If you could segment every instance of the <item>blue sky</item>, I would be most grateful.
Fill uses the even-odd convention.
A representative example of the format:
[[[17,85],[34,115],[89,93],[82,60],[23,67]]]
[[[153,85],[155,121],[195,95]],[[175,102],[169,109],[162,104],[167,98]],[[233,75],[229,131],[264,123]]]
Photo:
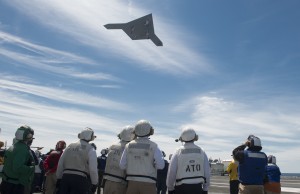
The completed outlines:
[[[0,114],[1,140],[10,145],[16,129],[24,123],[35,129],[35,138],[33,146],[44,146],[44,153],[55,146],[56,141],[63,139],[68,143],[77,141],[77,134],[85,127],[93,128],[97,136],[95,142],[99,149],[107,147],[117,140],[116,134],[126,125],[133,125],[140,119],[148,119],[155,129],[155,134],[151,137],[169,156],[180,144],[174,141],[180,134],[182,126],[193,126],[199,135],[198,143],[211,158],[230,159],[232,149],[244,142],[249,133],[261,138],[264,152],[277,156],[278,165],[283,172],[300,172],[300,118],[300,95],[299,91],[300,75],[300,35],[299,11],[300,1],[260,0],[247,1],[243,0],[222,1],[214,0],[191,0],[187,1],[173,0],[118,1],[114,0],[107,1],[91,0],[87,1],[67,0],[37,1],[9,0],[0,2]],[[153,14],[155,33],[163,41],[164,47],[157,47],[149,40],[132,41],[122,30],[107,30],[102,26],[108,23],[125,23],[148,14]]]

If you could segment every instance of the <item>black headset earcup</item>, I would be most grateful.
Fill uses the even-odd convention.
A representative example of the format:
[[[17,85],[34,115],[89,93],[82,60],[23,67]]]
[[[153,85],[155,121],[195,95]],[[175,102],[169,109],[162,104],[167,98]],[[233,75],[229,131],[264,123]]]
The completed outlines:
[[[197,141],[198,139],[198,135],[195,135],[194,141]]]
[[[150,135],[153,135],[154,133],[154,129],[152,127],[150,130]]]

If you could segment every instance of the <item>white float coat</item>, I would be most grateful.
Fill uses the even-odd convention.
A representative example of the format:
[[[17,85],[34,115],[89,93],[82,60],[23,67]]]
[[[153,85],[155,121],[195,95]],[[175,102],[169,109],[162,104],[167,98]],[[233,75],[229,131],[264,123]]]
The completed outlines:
[[[172,155],[172,157],[169,166],[167,178],[167,183],[168,190],[173,191],[175,186],[176,180],[177,171],[178,167],[178,154],[179,154],[176,150],[176,153]],[[206,183],[203,183],[203,190],[206,191],[207,191],[210,183],[210,168],[208,159],[206,154],[202,149],[204,156],[204,176],[206,179]],[[200,147],[191,142],[187,142],[180,148],[197,148],[201,149]]]
[[[154,161],[153,166],[157,169],[163,169],[165,164],[161,150],[160,150],[157,145],[156,148],[154,151],[153,155]],[[128,146],[130,144],[127,144],[121,158],[120,163],[120,168],[124,170],[128,169],[127,168],[128,163],[127,165]],[[132,140],[139,142],[139,141],[146,142],[151,142],[155,144],[155,143],[149,140],[148,137],[138,137],[137,140]]]

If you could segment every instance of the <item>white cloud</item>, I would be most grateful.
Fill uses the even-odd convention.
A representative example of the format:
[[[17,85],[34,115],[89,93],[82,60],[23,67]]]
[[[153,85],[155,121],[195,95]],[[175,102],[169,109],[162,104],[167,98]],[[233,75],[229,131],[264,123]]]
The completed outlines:
[[[87,58],[86,58],[63,51],[53,49],[35,44],[34,44],[19,37],[14,36],[4,32],[0,32],[0,37],[3,41],[0,48],[0,55],[4,56],[12,61],[38,69],[42,70],[46,72],[50,72],[61,75],[77,78],[89,80],[101,80],[120,81],[120,79],[108,74],[100,72],[92,73],[82,72],[76,69],[76,66],[81,66],[81,62],[84,65],[96,65],[96,62]],[[29,53],[24,51],[22,52],[13,51],[9,49],[4,48],[8,43],[18,47],[25,48],[25,50],[30,51],[30,55]]]
[[[284,106],[278,106],[276,107],[286,114],[283,115],[273,111],[275,110],[267,105],[259,107],[255,104],[259,102],[246,104],[240,103],[242,102],[226,101],[225,99],[213,96],[199,96],[188,101],[188,104],[183,103],[177,108],[174,109],[183,111],[188,109],[191,113],[191,118],[195,126],[199,126],[200,130],[207,127],[212,130],[205,132],[211,135],[231,136],[232,135],[238,136],[242,134],[247,135],[250,131],[257,132],[262,135],[273,134],[277,134],[281,133],[284,127],[290,125],[290,126],[294,125],[294,130],[288,131],[283,134],[284,137],[290,138],[294,136],[295,129],[296,131],[300,123],[295,115],[299,115],[300,111],[291,111],[288,115],[289,110],[286,110]],[[274,104],[280,105],[280,102],[274,102]]]
[[[109,99],[98,97],[88,94],[82,92],[78,92],[69,90],[60,89],[37,85],[28,83],[24,83],[16,81],[12,81],[4,79],[0,79],[0,89],[8,91],[11,93],[15,93],[17,92],[21,94],[27,94],[31,96],[41,97],[50,100],[62,103],[66,103],[76,105],[81,105],[85,106],[103,108],[113,110],[123,110],[121,111],[134,110],[127,105],[123,103],[115,102]],[[10,98],[2,96],[2,100],[10,102]]]

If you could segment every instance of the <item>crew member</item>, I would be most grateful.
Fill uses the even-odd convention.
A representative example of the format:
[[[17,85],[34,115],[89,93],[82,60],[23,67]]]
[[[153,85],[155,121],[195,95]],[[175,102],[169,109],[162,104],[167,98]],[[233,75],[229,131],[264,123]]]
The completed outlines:
[[[100,194],[101,192],[101,187],[103,184],[103,177],[106,165],[107,156],[106,156],[108,152],[108,150],[106,149],[102,149],[100,153],[101,155],[97,157],[97,161],[98,175],[98,182],[99,182],[97,190],[97,194]]]
[[[157,172],[157,194],[166,194],[167,190],[166,181],[167,175],[169,164],[169,162],[168,161],[164,159],[165,165],[163,169],[158,169]],[[162,151],[162,154],[165,159],[166,155],[164,151]]]
[[[66,144],[65,141],[61,140],[56,143],[55,150],[51,151],[50,153],[46,158],[43,164],[44,170],[46,171],[45,174],[46,177],[45,182],[45,194],[52,194],[55,192],[57,179],[56,177],[56,173],[58,162],[62,154],[64,149],[66,148]]]
[[[230,192],[230,194],[238,194],[239,190],[238,188],[239,188],[238,171],[238,163],[233,157],[233,159],[229,164],[226,170],[228,172],[229,176]]]
[[[105,168],[104,179],[105,183],[104,188],[104,193],[102,194],[125,194],[126,192],[127,182],[125,178],[126,174],[125,170],[120,169],[119,165],[121,157],[127,143],[134,139],[134,135],[133,132],[134,128],[131,126],[125,126],[118,135],[118,137],[120,141],[110,146],[108,149],[107,163]]]
[[[169,166],[167,178],[167,185],[169,194],[207,194],[208,189],[210,182],[210,168],[208,159],[206,153],[198,146],[193,143],[198,140],[198,136],[193,128],[184,128],[180,136],[179,140],[185,143],[180,147],[176,151],[172,156]]]
[[[265,180],[264,187],[265,194],[280,194],[281,192],[280,176],[281,176],[280,168],[276,165],[276,157],[272,155],[269,155],[268,158],[268,164],[266,167],[266,176]]]
[[[88,176],[90,176],[92,187],[91,189],[94,194],[97,188],[98,179],[97,166],[97,157],[95,149],[88,143],[95,139],[94,132],[91,128],[86,128],[78,134],[79,141],[75,143],[71,143],[65,150],[61,156],[59,161],[57,170],[56,174],[58,179],[57,184],[59,188],[60,194],[87,194],[90,188],[88,181]]]
[[[240,183],[239,186],[239,194],[249,194],[247,193],[264,194],[263,181],[265,174],[265,169],[267,165],[267,157],[265,153],[260,151],[262,150],[261,140],[257,137],[253,135],[249,135],[245,143],[239,146],[233,150],[233,155],[235,159],[239,162],[238,174]],[[245,150],[246,146],[249,148]]]
[[[154,130],[149,122],[145,120],[141,120],[136,123],[134,130],[134,134],[138,137],[126,145],[120,161],[120,169],[126,170],[127,174],[128,186],[126,194],[137,194],[135,193],[144,194],[156,194],[156,187],[157,169],[163,169],[164,165],[164,162],[161,150],[158,148],[157,144],[150,140],[149,137],[154,134]]]
[[[10,147],[6,151],[4,157],[4,163],[2,176],[2,180],[0,188],[0,194],[22,194],[26,191],[30,191],[33,181],[35,168],[35,164],[33,156],[30,150],[30,146],[33,140],[34,130],[30,127],[25,125],[18,128],[15,134],[15,143]]]

